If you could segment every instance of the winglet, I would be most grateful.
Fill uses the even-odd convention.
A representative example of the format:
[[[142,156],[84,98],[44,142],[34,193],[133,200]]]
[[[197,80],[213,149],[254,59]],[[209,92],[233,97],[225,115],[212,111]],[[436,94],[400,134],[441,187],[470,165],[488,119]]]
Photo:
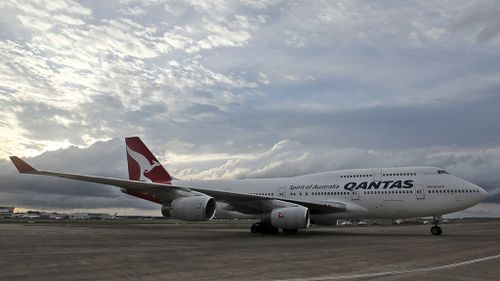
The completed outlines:
[[[17,169],[20,173],[28,173],[37,172],[37,170],[27,163],[16,156],[10,156],[10,158],[13,163]]]

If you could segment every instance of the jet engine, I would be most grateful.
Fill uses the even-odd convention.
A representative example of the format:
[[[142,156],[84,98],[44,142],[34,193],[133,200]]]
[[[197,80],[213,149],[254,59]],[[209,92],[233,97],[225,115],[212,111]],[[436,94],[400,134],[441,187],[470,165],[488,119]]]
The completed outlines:
[[[215,216],[216,208],[216,202],[214,198],[207,196],[193,196],[189,197],[181,197],[174,200],[172,202],[163,204],[161,211],[163,216],[178,219],[190,221],[206,221],[210,220]]]
[[[286,229],[302,229],[310,227],[310,213],[308,208],[302,207],[287,207],[285,208],[279,208],[275,209],[268,213],[263,216],[263,223],[266,224],[273,226],[271,227]]]

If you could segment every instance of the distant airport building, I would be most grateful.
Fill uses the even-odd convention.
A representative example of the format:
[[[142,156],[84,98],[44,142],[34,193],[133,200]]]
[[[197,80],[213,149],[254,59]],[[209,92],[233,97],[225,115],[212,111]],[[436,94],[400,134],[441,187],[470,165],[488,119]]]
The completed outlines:
[[[74,214],[69,214],[69,219],[74,220],[107,220],[114,219],[115,216],[110,215],[106,213],[72,213]]]
[[[15,207],[4,207],[0,206],[0,217],[11,217],[13,214]]]

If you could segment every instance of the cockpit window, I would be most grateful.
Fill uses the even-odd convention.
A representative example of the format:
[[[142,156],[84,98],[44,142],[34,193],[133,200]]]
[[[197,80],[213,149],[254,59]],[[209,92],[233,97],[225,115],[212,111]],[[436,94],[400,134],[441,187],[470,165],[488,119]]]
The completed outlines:
[[[443,170],[438,170],[438,174],[449,174],[447,171]]]

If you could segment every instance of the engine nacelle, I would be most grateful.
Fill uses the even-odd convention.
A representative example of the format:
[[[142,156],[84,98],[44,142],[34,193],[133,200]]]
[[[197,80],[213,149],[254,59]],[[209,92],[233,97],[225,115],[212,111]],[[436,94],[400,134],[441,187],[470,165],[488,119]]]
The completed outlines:
[[[289,229],[302,229],[310,227],[310,213],[308,208],[302,207],[287,207],[285,208],[278,208],[273,210],[265,215],[264,214],[263,221],[264,223],[269,224],[276,228]]]
[[[216,202],[214,198],[207,196],[192,196],[190,197],[181,197],[174,200],[168,204],[167,203],[163,205],[161,210],[163,216],[178,219],[190,221],[206,221],[210,220],[215,216],[216,208]]]

